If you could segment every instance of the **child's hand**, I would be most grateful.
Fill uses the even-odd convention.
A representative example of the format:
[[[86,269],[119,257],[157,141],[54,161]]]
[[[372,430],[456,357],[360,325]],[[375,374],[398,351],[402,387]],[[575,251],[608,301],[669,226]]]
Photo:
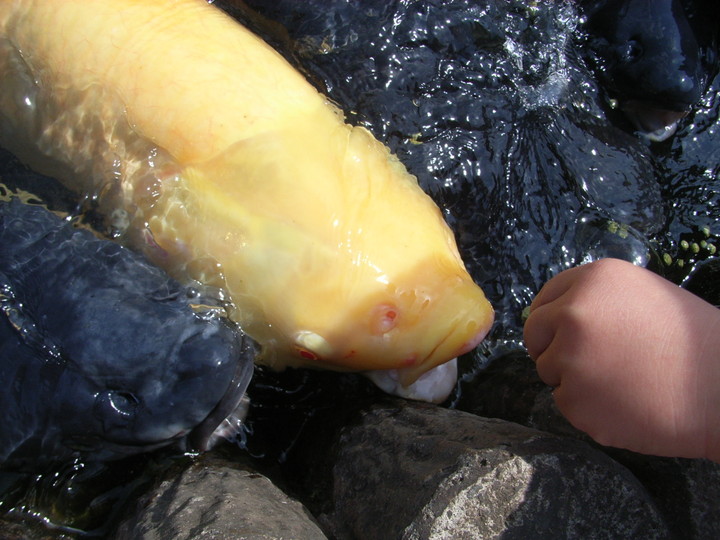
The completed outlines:
[[[570,422],[600,443],[650,454],[683,457],[707,457],[720,462],[720,310],[650,271],[620,260],[606,259],[562,272],[546,283],[533,302],[524,332],[528,352],[536,362],[538,373],[546,384],[555,387],[554,396],[557,406]]]

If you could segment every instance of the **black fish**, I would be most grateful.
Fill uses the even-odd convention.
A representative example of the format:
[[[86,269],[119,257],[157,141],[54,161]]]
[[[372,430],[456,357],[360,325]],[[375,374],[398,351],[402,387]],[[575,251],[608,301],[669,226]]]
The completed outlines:
[[[654,140],[664,140],[673,134],[678,121],[685,116],[700,99],[716,66],[716,34],[717,18],[709,17],[710,6],[698,0],[588,0],[581,3],[587,18],[587,29],[590,36],[589,45],[593,59],[599,68],[600,76],[610,95],[638,130]]]
[[[253,344],[214,311],[220,311],[219,303],[185,288],[136,254],[112,242],[98,239],[89,231],[76,229],[45,209],[15,200],[0,203],[0,409],[4,415],[0,427],[0,466],[25,467],[81,457],[89,461],[118,458],[179,442],[182,449],[205,450],[214,440],[216,429],[229,416],[237,413],[252,373]]]

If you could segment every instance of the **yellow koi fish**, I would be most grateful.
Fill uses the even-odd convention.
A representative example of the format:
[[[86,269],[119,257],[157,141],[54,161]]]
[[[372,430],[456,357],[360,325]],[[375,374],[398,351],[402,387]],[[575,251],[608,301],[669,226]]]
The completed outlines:
[[[380,370],[413,397],[437,401],[439,395],[413,392],[411,385],[426,372],[475,347],[489,331],[494,311],[463,265],[452,234],[435,204],[389,150],[364,129],[345,124],[343,114],[263,40],[203,0],[0,0],[0,142],[39,171],[61,179],[68,187],[95,201],[122,241],[143,249],[153,261],[175,275],[222,287],[231,302],[230,317],[263,346],[260,362],[279,368],[290,365],[361,371]]]

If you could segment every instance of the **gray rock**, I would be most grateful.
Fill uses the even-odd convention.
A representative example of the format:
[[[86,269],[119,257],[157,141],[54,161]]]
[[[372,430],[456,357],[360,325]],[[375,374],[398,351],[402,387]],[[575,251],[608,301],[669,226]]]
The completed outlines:
[[[718,504],[720,500],[720,464],[701,459],[687,459],[647,456],[622,450],[606,449],[607,453],[614,459],[630,470],[642,483],[652,497],[677,538],[690,539],[720,539],[720,508]]]
[[[71,538],[70,536],[62,536],[49,530],[38,523],[34,523],[23,520],[14,521],[5,517],[0,517],[0,538],[3,540],[56,540],[60,539]]]
[[[487,538],[668,538],[670,533],[655,504],[639,482],[626,469],[584,442],[558,437],[509,422],[483,418],[454,410],[399,401],[372,407],[363,414],[359,424],[345,428],[339,440],[333,471],[333,507],[318,518],[336,538],[472,539]]]
[[[289,497],[264,476],[256,472],[239,468],[236,464],[208,455],[199,459],[182,472],[169,474],[138,501],[134,512],[120,524],[114,536],[115,540],[145,539],[152,540],[212,539],[281,540],[320,540],[326,538],[322,531],[300,503]]]

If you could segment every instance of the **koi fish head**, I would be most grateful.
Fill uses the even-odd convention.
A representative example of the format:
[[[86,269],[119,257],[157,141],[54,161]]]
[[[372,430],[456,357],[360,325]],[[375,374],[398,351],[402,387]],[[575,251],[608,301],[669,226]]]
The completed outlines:
[[[398,370],[395,375],[402,386],[409,386],[424,373],[474,348],[488,332],[493,320],[493,310],[464,267],[451,232],[439,210],[395,157],[365,130],[340,124],[329,138],[320,139],[304,124],[240,143],[212,163],[187,173],[191,193],[202,193],[197,207],[186,213],[203,216],[204,252],[219,264],[236,310],[232,317],[264,347],[264,362],[276,366],[309,366],[340,370]],[[218,228],[208,233],[209,223]],[[202,245],[195,238],[189,245]]]

